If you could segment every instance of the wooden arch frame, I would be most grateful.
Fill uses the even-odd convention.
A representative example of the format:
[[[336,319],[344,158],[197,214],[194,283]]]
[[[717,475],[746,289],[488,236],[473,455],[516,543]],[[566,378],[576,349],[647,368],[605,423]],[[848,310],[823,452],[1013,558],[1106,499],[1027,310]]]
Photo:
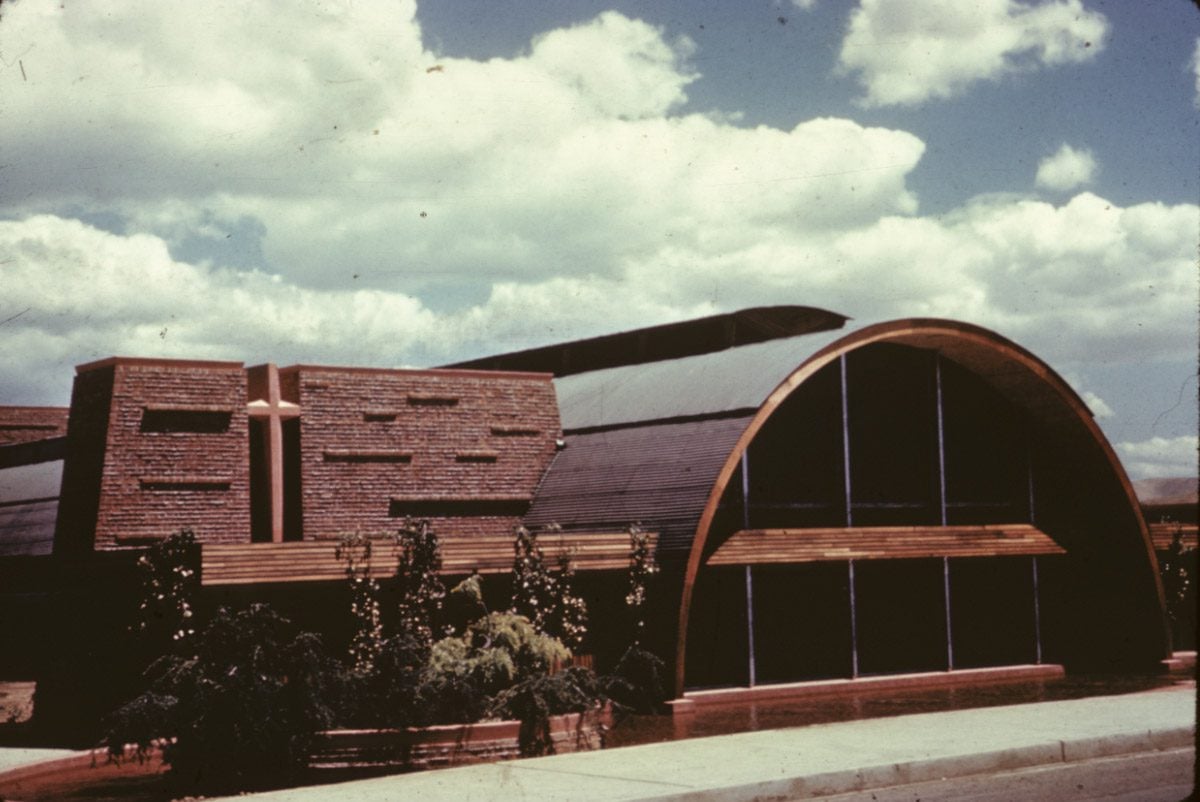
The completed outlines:
[[[868,345],[885,342],[933,350],[979,375],[1040,421],[1074,427],[1095,446],[1121,488],[1147,556],[1141,581],[1152,584],[1160,610],[1166,607],[1152,542],[1133,487],[1116,455],[1084,402],[1051,367],[1021,346],[982,327],[947,320],[918,318],[893,321],[867,326],[820,349],[789,374],[763,402],[725,460],[709,494],[692,541],[684,576],[680,600],[675,665],[675,696],[683,696],[689,619],[695,584],[718,504],[744,453],[764,425],[790,395],[819,370],[843,356]],[[1164,618],[1162,643],[1170,643]]]

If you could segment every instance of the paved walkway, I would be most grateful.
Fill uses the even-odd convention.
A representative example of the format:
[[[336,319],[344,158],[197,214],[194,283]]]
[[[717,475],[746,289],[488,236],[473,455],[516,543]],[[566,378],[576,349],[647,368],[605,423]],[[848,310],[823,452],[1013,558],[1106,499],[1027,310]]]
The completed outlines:
[[[80,753],[65,749],[27,748],[6,748],[0,748],[0,773],[6,772],[26,766],[37,765],[55,760],[70,758]]]
[[[814,797],[906,783],[1087,759],[1099,756],[1191,746],[1194,742],[1196,694],[1193,688],[1174,688],[1126,695],[913,715],[721,736],[441,770],[254,795],[253,800],[342,800],[358,802],[404,798],[423,800],[624,800],[628,799],[737,800]]]

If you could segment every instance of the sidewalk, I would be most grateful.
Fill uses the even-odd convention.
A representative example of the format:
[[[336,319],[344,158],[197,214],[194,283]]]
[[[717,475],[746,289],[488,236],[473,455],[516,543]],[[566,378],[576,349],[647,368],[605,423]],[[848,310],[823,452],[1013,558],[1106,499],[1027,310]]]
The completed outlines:
[[[430,800],[617,800],[628,799],[737,800],[814,797],[920,781],[1088,759],[1101,756],[1192,746],[1194,742],[1196,693],[1194,687],[1166,689],[1125,695],[923,714],[730,735],[441,770],[253,795],[254,800],[390,800],[400,798]]]

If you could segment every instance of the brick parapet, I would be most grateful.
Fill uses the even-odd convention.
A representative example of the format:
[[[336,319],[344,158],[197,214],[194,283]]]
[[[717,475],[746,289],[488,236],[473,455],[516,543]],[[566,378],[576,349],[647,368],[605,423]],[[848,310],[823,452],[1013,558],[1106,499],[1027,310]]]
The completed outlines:
[[[0,446],[24,443],[64,436],[67,431],[69,407],[0,406]]]
[[[64,478],[64,505],[69,510],[60,517],[60,541],[90,543],[96,551],[137,545],[189,527],[200,542],[225,543],[249,541],[249,491],[245,373],[240,364],[118,359],[97,363],[77,375],[68,445],[72,462],[82,462]]]
[[[301,412],[301,457],[305,539],[333,537],[349,532],[394,533],[407,511],[431,520],[440,533],[455,537],[506,534],[516,525],[554,454],[560,433],[556,396],[548,375],[492,373],[473,371],[390,371],[297,367],[283,371],[297,389]]]

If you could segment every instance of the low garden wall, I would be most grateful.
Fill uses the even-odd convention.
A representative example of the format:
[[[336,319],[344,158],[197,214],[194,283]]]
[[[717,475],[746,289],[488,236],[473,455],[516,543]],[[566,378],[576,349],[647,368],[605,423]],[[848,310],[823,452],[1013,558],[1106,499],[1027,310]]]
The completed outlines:
[[[408,768],[414,770],[521,757],[519,742],[521,722],[512,720],[456,725],[441,725],[419,728],[359,730],[330,730],[318,734],[311,750],[310,767],[316,769],[376,768]],[[612,725],[611,707],[606,706],[592,711],[554,716],[549,719],[550,745],[556,754],[602,748],[605,734]]]

